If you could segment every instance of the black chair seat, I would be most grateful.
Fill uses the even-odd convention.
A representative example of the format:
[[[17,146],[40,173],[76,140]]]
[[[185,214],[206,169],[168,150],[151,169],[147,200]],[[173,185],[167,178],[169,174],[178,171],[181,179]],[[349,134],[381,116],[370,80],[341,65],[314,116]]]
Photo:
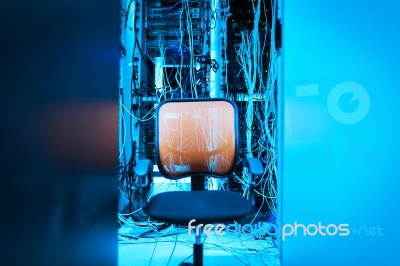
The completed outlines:
[[[150,217],[157,220],[180,225],[187,225],[190,220],[196,219],[196,224],[216,223],[238,219],[251,213],[252,209],[251,202],[236,192],[228,191],[221,191],[176,191],[160,193],[151,198],[143,210]]]

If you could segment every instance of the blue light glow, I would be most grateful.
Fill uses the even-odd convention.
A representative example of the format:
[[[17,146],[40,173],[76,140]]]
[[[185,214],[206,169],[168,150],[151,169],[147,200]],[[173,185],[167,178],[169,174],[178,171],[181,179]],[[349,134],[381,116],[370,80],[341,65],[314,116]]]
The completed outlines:
[[[281,109],[284,114],[281,118],[280,177],[280,224],[291,224],[295,222],[305,224],[349,224],[350,234],[346,236],[300,235],[289,237],[282,243],[282,266],[301,265],[313,266],[348,265],[400,265],[398,242],[400,234],[397,223],[396,206],[400,199],[398,191],[400,175],[397,170],[398,162],[400,128],[398,122],[400,90],[398,69],[400,40],[394,30],[400,23],[400,3],[392,1],[382,1],[378,4],[361,1],[308,1],[284,1],[283,14],[283,67]]]

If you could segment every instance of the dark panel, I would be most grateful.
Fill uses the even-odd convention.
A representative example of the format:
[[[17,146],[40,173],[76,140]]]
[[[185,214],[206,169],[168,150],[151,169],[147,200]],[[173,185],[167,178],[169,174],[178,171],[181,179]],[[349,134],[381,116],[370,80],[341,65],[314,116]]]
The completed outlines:
[[[0,202],[3,216],[1,224],[1,260],[3,265],[70,265],[116,265],[117,257],[117,181],[116,176],[117,156],[118,99],[119,25],[118,1],[90,1],[19,1],[15,4],[2,5],[0,12],[2,38],[1,45],[1,83],[2,92],[0,108],[1,112],[1,183]]]

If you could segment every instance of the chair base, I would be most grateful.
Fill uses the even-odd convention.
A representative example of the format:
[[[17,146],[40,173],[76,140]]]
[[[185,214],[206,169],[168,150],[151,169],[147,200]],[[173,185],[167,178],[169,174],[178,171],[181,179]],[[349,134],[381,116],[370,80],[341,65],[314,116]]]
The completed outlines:
[[[203,244],[199,244],[195,243],[193,246],[193,265],[196,266],[203,266]]]
[[[203,244],[194,244],[193,247],[193,263],[189,262],[184,262],[179,264],[178,266],[203,266]]]

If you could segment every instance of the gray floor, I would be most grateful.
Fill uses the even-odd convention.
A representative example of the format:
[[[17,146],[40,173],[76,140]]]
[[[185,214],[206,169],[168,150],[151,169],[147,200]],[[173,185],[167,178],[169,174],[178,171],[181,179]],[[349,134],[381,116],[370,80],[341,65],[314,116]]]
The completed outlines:
[[[178,265],[182,262],[192,262],[192,246],[195,237],[193,233],[190,237],[186,228],[169,227],[158,232],[139,236],[146,232],[153,232],[150,228],[157,228],[158,224],[153,224],[145,222],[133,222],[130,219],[126,220],[120,216],[120,221],[124,220],[124,224],[119,230],[119,255],[118,266],[139,265],[159,266]],[[239,265],[257,265],[280,266],[278,250],[273,244],[272,240],[268,238],[261,240],[257,240],[247,235],[232,235],[217,236],[215,235],[203,238],[204,248],[204,266]]]

